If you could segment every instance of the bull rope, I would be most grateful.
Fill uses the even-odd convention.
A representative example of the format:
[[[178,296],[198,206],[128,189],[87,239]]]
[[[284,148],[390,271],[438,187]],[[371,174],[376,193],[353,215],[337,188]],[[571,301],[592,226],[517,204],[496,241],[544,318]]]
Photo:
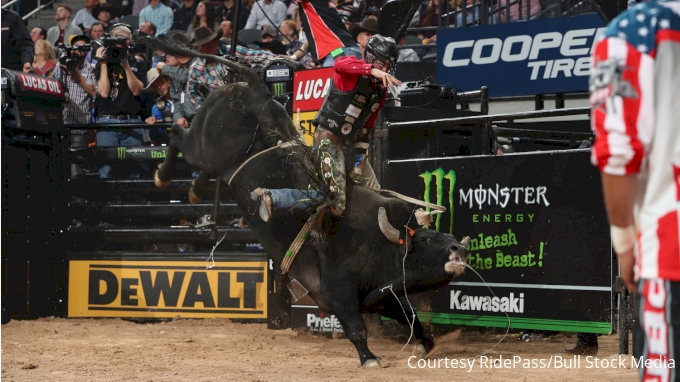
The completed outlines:
[[[309,233],[311,229],[311,222],[312,218],[310,217],[304,225],[294,240],[289,248],[286,252],[284,259],[282,262],[281,267],[283,274],[287,274],[297,254],[302,246],[310,236]]]

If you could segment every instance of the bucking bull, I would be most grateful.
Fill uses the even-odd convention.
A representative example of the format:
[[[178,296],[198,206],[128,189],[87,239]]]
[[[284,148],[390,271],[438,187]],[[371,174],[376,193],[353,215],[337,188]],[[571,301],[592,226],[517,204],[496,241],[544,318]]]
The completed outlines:
[[[432,230],[415,227],[412,205],[397,198],[388,198],[362,187],[347,185],[347,207],[342,217],[334,220],[328,229],[329,234],[322,240],[309,240],[303,244],[289,272],[290,278],[300,283],[323,311],[336,316],[349,339],[357,349],[362,366],[387,366],[386,362],[373,354],[367,347],[367,329],[361,313],[377,313],[413,327],[417,355],[423,357],[435,346],[432,337],[424,332],[422,326],[403,295],[442,287],[463,272],[467,258],[468,237],[459,242],[455,237]],[[169,153],[155,175],[156,185],[162,187],[170,184],[170,173],[180,151],[188,163],[202,169],[189,192],[190,201],[195,203],[202,197],[207,179],[218,176],[229,181],[233,197],[243,213],[245,220],[277,267],[283,262],[286,252],[304,224],[306,217],[292,214],[262,221],[249,193],[257,187],[276,188],[292,187],[306,189],[310,181],[307,173],[290,159],[304,150],[300,144],[276,146],[280,141],[295,140],[299,136],[292,121],[281,104],[274,100],[261,77],[249,69],[223,58],[204,55],[177,47],[159,39],[150,43],[168,53],[185,56],[204,57],[218,61],[240,75],[245,82],[225,85],[209,94],[188,130],[176,125],[171,128]]]

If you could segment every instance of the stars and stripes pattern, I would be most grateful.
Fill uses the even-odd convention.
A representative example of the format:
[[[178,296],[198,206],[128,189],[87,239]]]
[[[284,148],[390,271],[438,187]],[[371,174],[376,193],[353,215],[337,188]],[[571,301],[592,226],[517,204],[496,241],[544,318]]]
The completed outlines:
[[[652,0],[640,4],[618,16],[605,30],[594,48],[590,82],[592,113],[592,127],[596,134],[591,160],[602,172],[613,175],[639,174],[640,186],[637,194],[635,220],[638,233],[636,271],[636,279],[661,278],[680,282],[680,170],[680,68],[680,0]]]

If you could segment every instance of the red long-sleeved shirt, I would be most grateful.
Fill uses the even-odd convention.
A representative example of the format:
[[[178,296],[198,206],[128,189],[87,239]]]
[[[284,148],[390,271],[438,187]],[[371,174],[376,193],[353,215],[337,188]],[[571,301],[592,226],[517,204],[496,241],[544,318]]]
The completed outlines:
[[[336,59],[334,66],[334,74],[333,78],[334,84],[340,91],[345,92],[353,90],[357,85],[361,76],[371,76],[372,65],[365,62],[365,61],[352,56],[343,56]],[[372,128],[378,115],[379,110],[383,107],[386,96],[381,101],[378,109],[374,112],[366,123],[365,128]],[[371,83],[371,88],[374,92],[378,87],[382,87],[386,91],[387,90],[381,82],[377,83]]]

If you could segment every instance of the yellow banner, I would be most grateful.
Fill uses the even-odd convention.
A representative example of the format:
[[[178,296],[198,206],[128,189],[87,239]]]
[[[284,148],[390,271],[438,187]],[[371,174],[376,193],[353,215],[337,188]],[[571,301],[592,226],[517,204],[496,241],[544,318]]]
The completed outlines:
[[[265,319],[267,315],[267,261],[237,262],[217,261],[212,269],[206,269],[206,261],[139,261],[117,260],[71,260],[69,266],[69,293],[68,317],[129,317],[152,318],[210,318]]]
[[[318,111],[310,111],[306,112],[297,112],[293,114],[293,121],[298,130],[303,137],[305,144],[312,147],[315,128],[312,124],[312,120],[317,116]]]

